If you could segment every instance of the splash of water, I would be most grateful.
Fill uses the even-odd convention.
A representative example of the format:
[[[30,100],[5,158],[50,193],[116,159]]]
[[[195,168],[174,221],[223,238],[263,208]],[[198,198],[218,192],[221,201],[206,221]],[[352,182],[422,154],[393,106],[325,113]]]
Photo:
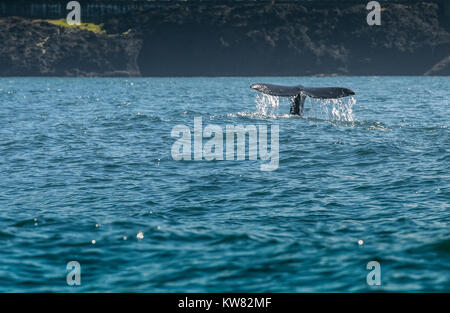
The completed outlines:
[[[280,102],[279,97],[265,94],[256,94],[256,101],[257,113],[262,116],[277,116],[278,114],[278,110]]]
[[[356,102],[356,100],[353,96],[348,98],[332,99],[310,99],[310,110],[307,112],[309,117],[328,120],[341,121],[347,121],[351,122],[354,121],[353,106]]]
[[[304,118],[312,118],[324,120],[354,122],[353,106],[356,102],[355,97],[347,97],[349,98],[331,99],[317,99],[307,98],[305,105]],[[264,94],[256,94],[256,106],[257,110],[256,115],[263,117],[289,117],[289,114],[280,115],[279,110],[280,102],[283,102],[284,107],[284,101],[280,101],[280,98],[276,96],[272,96]],[[286,106],[289,107],[290,103],[293,100],[287,97]],[[287,113],[290,111],[287,108]]]

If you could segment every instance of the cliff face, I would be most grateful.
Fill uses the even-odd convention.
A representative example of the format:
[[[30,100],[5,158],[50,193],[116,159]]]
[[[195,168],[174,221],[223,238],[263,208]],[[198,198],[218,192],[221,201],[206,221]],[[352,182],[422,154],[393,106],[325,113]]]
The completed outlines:
[[[85,30],[60,27],[41,21],[35,21],[16,17],[0,18],[0,40],[2,44],[0,48],[0,76],[140,76],[137,60],[141,45],[141,41],[134,38],[133,34],[123,35],[108,35]]]
[[[112,32],[122,31],[131,27],[136,27],[144,43],[138,62],[142,73],[146,75],[306,75],[329,74],[360,75],[421,75],[429,71],[438,62],[450,55],[450,33],[441,26],[438,5],[431,3],[420,3],[409,7],[395,4],[386,5],[382,11],[382,26],[369,26],[366,22],[367,11],[364,4],[343,8],[308,8],[298,4],[291,4],[238,5],[232,6],[220,5],[204,7],[198,6],[173,5],[156,10],[148,10],[132,17],[108,21],[105,26]]]
[[[440,13],[438,5],[433,3],[420,3],[409,6],[394,4],[383,5],[382,26],[368,26],[366,22],[367,11],[364,5],[336,8],[312,8],[293,3],[284,4],[210,4],[206,5],[172,4],[102,21],[107,34],[97,34],[86,31],[66,29],[44,23],[12,18],[0,20],[0,38],[3,42],[0,52],[0,75],[142,75],[146,76],[243,75],[422,75],[450,75],[450,34],[447,21]]]

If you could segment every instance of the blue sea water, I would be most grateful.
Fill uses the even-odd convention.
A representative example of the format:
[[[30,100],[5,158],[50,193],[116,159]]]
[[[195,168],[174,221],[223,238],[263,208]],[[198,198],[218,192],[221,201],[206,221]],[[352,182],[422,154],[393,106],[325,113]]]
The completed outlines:
[[[382,291],[417,292],[450,291],[450,116],[450,77],[392,77],[267,78],[0,78],[0,292],[351,292]],[[194,117],[202,117],[204,125],[256,125],[279,126],[279,167],[274,171],[260,171],[261,160],[229,161],[175,161],[171,154],[173,126],[181,124],[193,128]],[[318,86],[336,85],[353,89],[357,96],[334,103],[307,100],[305,118],[289,117],[289,103],[281,100],[277,108],[275,99],[259,99],[249,85],[255,82]],[[66,281],[68,261],[78,261],[81,266],[81,286],[69,286]],[[371,272],[365,268],[370,261],[380,262],[381,286],[368,286],[366,276]]]

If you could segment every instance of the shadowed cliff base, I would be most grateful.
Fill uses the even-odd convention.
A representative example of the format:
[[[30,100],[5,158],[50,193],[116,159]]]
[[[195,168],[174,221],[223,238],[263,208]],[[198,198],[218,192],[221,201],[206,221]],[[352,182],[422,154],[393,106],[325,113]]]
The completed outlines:
[[[175,3],[103,19],[102,32],[96,32],[84,29],[67,28],[45,22],[19,18],[0,18],[0,28],[3,45],[0,49],[0,75],[103,76],[235,76],[366,75],[450,75],[450,29],[448,20],[437,3],[428,2],[410,4],[383,4],[381,26],[369,26],[366,22],[367,11],[364,3],[336,8],[304,6],[300,3],[248,3],[206,4]]]

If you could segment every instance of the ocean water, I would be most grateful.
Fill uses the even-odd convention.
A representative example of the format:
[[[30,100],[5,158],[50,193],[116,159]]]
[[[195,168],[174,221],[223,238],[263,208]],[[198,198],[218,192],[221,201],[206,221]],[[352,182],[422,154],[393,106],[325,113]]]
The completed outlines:
[[[339,77],[335,78],[285,77],[254,78],[0,78],[0,292],[371,292],[450,291],[450,116],[450,77]],[[170,151],[176,139],[170,135],[174,125],[185,125],[193,131],[194,117],[202,117],[203,124],[256,126],[279,127],[279,165],[275,171],[260,171],[261,160],[174,160]],[[307,100],[304,118],[288,116],[289,104],[286,100],[257,95],[248,85],[257,82],[319,86],[335,85],[353,89],[357,96],[334,101]],[[81,285],[69,286],[66,281],[68,261],[78,261],[81,267]],[[365,278],[372,271],[365,268],[370,261],[380,262],[381,286],[369,286]]]

